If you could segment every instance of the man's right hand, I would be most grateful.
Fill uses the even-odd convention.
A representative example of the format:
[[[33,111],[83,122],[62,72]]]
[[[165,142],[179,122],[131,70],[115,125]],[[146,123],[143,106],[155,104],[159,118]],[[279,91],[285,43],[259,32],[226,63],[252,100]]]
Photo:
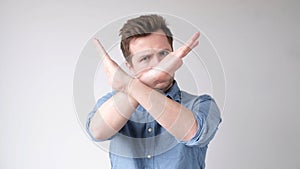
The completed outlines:
[[[114,89],[118,91],[125,92],[126,94],[126,91],[131,80],[133,80],[134,79],[130,76],[113,60],[111,58],[102,45],[98,39],[94,38],[93,41],[94,44],[104,66],[105,72],[108,78],[110,86]]]

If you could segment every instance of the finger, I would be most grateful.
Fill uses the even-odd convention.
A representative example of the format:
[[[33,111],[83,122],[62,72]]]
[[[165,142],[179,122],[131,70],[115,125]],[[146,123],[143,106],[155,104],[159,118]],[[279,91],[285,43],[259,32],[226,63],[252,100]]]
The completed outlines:
[[[182,58],[186,56],[191,50],[199,44],[198,38],[200,37],[200,32],[196,32],[186,43],[185,45],[184,45],[180,48],[178,50],[179,54],[178,52],[180,58]]]
[[[197,41],[194,42],[190,47],[190,49],[192,49],[198,45],[199,43],[198,39]]]
[[[100,59],[108,58],[109,58],[109,57],[106,51],[100,41],[96,38],[94,38],[93,41],[94,44],[98,53],[98,55],[102,58]]]
[[[200,36],[200,32],[196,32],[193,36],[192,34],[192,37],[187,41],[186,46],[191,48],[191,50],[195,42],[197,42],[197,41]]]
[[[94,37],[93,42],[95,46],[99,56],[100,56],[101,62],[103,63],[105,71],[108,76],[111,76],[115,74],[115,72],[119,70],[120,68],[118,64],[113,60],[110,57],[99,40],[96,37],[95,39]]]

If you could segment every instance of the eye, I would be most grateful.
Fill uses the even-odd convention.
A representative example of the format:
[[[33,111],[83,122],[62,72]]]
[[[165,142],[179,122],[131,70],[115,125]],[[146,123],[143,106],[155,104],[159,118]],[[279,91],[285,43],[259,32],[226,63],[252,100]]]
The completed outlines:
[[[140,62],[146,61],[149,60],[150,56],[151,55],[145,55],[147,56],[143,56],[140,60]]]
[[[168,55],[170,52],[166,50],[163,50],[158,53],[160,57],[161,56],[164,57]]]

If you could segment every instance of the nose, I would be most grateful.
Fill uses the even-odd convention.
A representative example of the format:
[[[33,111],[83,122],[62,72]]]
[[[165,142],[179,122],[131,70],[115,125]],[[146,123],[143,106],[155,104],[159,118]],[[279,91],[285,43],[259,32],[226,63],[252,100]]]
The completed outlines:
[[[156,56],[155,54],[151,60],[150,67],[153,67],[157,65],[163,58],[156,54]]]

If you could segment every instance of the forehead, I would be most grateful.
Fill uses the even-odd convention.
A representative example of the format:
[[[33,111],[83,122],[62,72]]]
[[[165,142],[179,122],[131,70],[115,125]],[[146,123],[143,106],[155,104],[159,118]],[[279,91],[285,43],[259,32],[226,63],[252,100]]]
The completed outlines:
[[[164,32],[160,30],[155,32],[154,32],[147,36],[135,38],[130,41],[129,45],[129,49],[132,55],[143,52],[144,51],[148,51],[152,49],[167,49],[171,50],[171,45],[170,45],[166,36]]]

